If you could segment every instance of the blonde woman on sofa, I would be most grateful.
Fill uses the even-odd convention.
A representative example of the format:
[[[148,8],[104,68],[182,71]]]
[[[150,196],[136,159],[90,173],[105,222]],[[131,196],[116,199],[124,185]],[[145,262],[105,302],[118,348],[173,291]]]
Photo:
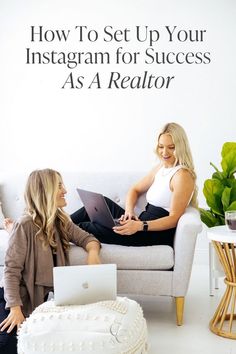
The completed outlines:
[[[173,240],[177,223],[179,219],[189,204],[193,206],[197,206],[196,197],[197,193],[196,186],[196,177],[191,153],[187,137],[185,131],[179,124],[173,123],[167,123],[161,130],[158,136],[156,149],[156,153],[160,161],[147,175],[131,187],[127,194],[125,210],[109,199],[105,197],[108,206],[114,218],[120,218],[120,222],[121,226],[115,226],[111,230],[97,223],[91,222],[84,207],[80,209],[71,215],[72,221],[83,229],[94,234],[102,243],[115,244],[131,246],[166,245],[173,246]],[[147,204],[145,210],[138,216],[135,214],[134,209],[138,198],[142,193],[146,193]]]
[[[30,175],[27,182],[25,192],[25,200],[26,206],[25,213],[20,220],[12,224],[12,220],[6,219],[6,226],[10,233],[9,246],[5,258],[5,264],[3,282],[3,287],[0,287],[0,353],[17,354],[16,330],[24,320],[35,308],[46,300],[49,293],[53,288],[53,278],[52,271],[54,266],[63,266],[69,264],[68,256],[69,244],[71,242],[83,248],[88,252],[87,261],[88,264],[99,264],[100,243],[94,236],[86,232],[74,224],[62,208],[66,206],[66,201],[65,197],[66,191],[60,174],[56,171],[49,169],[33,171]]]

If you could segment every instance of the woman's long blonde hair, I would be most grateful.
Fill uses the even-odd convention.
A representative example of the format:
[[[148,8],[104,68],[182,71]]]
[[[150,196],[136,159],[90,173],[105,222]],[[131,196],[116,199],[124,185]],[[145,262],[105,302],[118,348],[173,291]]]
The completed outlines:
[[[25,190],[25,198],[26,208],[25,212],[32,217],[34,223],[39,229],[36,236],[39,236],[45,246],[50,245],[55,251],[57,247],[54,232],[55,234],[55,224],[56,224],[64,250],[68,250],[69,246],[67,227],[70,218],[62,209],[57,207],[57,196],[59,185],[62,181],[60,173],[51,169],[43,169],[41,170],[36,170],[31,173],[28,179]]]
[[[175,147],[175,156],[176,160],[175,165],[180,165],[189,170],[194,179],[195,183],[195,188],[190,204],[195,207],[199,206],[198,205],[197,200],[197,196],[196,175],[193,160],[188,140],[187,136],[183,128],[179,124],[171,122],[164,125],[160,132],[159,132],[157,145],[155,150],[158,157],[160,157],[158,149],[160,136],[164,134],[167,134],[171,136]]]

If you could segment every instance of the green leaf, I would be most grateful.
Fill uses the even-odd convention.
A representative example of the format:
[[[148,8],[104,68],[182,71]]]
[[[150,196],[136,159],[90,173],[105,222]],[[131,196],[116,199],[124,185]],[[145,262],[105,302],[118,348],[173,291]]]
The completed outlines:
[[[215,216],[214,216],[210,210],[207,210],[200,208],[199,207],[201,219],[203,223],[210,227],[221,225],[221,221]]]
[[[224,187],[221,182],[217,179],[209,179],[205,181],[203,191],[207,203],[214,213],[220,215],[224,216],[224,212],[222,203],[221,199],[224,188]]]
[[[228,179],[227,182],[228,186],[231,187],[230,202],[231,203],[235,201],[236,201],[236,179]]]
[[[225,225],[225,217],[219,216],[220,224],[218,225]]]
[[[218,172],[214,172],[212,176],[213,179],[217,179],[221,181],[223,181],[224,180],[226,176],[224,172],[216,171]]]
[[[225,144],[224,142],[221,153],[222,158],[224,158],[230,151],[234,151],[236,154],[236,142],[226,142]]]
[[[224,144],[222,150],[222,154],[221,152],[222,158],[221,165],[223,170],[227,175],[228,178],[234,177],[233,175],[236,171],[236,143],[233,142],[229,143],[229,142]]]
[[[229,206],[230,202],[230,197],[232,188],[226,187],[225,187],[223,191],[221,199],[223,207],[223,210],[226,211]]]
[[[229,206],[226,211],[235,210],[236,210],[236,201],[233,201]]]
[[[234,178],[229,178],[231,179],[227,179],[227,183],[229,187],[232,187],[232,189],[236,188],[236,179]]]

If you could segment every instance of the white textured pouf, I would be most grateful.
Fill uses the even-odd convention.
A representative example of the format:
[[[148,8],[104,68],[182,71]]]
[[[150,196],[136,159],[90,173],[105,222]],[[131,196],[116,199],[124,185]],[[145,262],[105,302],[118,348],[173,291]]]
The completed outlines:
[[[53,300],[44,303],[38,307],[22,325],[18,337],[18,354],[48,354],[52,353],[65,354],[73,353],[90,354],[143,354],[147,353],[147,329],[146,324],[141,307],[137,302],[124,297],[118,297],[116,301],[105,301],[87,305],[55,306]]]

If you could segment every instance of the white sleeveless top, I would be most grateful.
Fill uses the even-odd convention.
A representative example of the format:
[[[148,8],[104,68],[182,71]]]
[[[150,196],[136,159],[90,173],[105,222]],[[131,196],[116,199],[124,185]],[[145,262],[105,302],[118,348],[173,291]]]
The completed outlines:
[[[169,168],[165,168],[164,166],[159,169],[154,178],[153,184],[151,185],[146,194],[146,199],[148,203],[158,207],[162,207],[168,211],[170,210],[170,206],[172,194],[172,192],[170,189],[170,183],[171,179],[177,171],[183,167],[182,165],[177,165],[177,166]]]

